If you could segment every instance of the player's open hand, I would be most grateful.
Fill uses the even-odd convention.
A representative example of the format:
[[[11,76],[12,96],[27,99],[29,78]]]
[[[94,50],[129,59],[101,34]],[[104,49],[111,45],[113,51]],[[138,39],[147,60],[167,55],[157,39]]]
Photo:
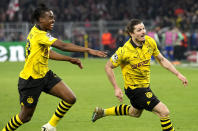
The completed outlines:
[[[96,50],[91,49],[87,51],[89,52],[88,53],[92,55],[94,55],[100,57],[106,57],[107,56],[107,52]]]
[[[69,61],[73,64],[75,64],[79,66],[79,68],[83,69],[81,68],[83,68],[81,61],[79,60],[81,59],[73,58]]]
[[[121,89],[120,88],[116,88],[115,91],[115,95],[118,99],[121,103],[123,100],[123,94]]]

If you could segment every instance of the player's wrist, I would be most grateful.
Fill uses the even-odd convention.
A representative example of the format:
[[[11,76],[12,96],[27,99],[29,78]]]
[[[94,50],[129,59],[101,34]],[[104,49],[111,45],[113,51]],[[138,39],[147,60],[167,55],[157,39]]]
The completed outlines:
[[[178,77],[180,74],[181,73],[177,72],[174,74]]]
[[[119,88],[117,85],[112,87],[114,87],[114,90],[120,89]]]
[[[86,52],[90,54],[92,53],[90,52],[94,50],[90,48],[86,48]]]

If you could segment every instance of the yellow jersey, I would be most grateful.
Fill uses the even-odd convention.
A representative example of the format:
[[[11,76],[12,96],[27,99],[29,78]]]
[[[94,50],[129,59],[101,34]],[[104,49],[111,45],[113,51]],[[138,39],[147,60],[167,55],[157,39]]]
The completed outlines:
[[[28,79],[30,76],[35,79],[42,78],[44,77],[49,70],[48,67],[48,63],[50,47],[57,39],[53,37],[47,32],[39,29],[38,27],[34,26],[29,33],[27,39],[26,49],[26,53],[25,64],[23,69],[20,73],[19,77],[23,78],[24,79]]]
[[[145,88],[149,87],[150,81],[150,64],[151,56],[157,56],[159,53],[156,43],[153,38],[150,37],[146,35],[144,44],[140,47],[139,47],[133,42],[131,38],[125,43],[123,47],[121,47],[114,53],[110,59],[110,60],[115,68],[116,67],[120,66],[122,71],[123,79],[124,77],[125,88],[126,90],[129,86],[131,89],[140,88]]]

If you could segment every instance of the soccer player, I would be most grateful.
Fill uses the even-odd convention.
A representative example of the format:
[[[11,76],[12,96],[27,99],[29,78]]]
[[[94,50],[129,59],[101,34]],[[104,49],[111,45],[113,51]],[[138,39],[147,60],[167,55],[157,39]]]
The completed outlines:
[[[51,59],[61,61],[67,61],[73,64],[75,64],[81,68],[83,68],[80,60],[76,58],[71,57],[62,55],[50,50],[50,46],[57,48],[63,51],[84,52],[88,52],[89,54],[101,57],[107,57],[105,52],[77,46],[71,43],[64,43],[56,38],[53,37],[47,32],[52,30],[55,22],[53,12],[48,8],[44,5],[40,5],[34,12],[32,16],[36,23],[29,33],[28,38],[27,36],[26,55],[25,64],[23,70],[20,72],[18,86],[20,97],[21,110],[20,113],[11,118],[2,131],[9,131],[16,130],[20,126],[25,123],[29,121],[33,115],[40,95],[43,91],[49,94],[57,97],[61,99],[61,100],[55,112],[49,122],[42,127],[42,131],[56,131],[56,126],[59,121],[64,115],[72,106],[76,102],[76,98],[74,94],[70,88],[54,73],[48,69],[48,59]]]
[[[98,107],[95,108],[92,118],[93,122],[103,117],[113,115],[113,116],[126,115],[134,117],[140,117],[143,111],[146,110],[154,113],[159,116],[161,122],[162,130],[165,131],[174,131],[174,128],[171,122],[169,115],[169,111],[166,105],[159,100],[154,94],[150,88],[150,62],[151,56],[155,57],[161,65],[163,67],[167,69],[175,75],[180,80],[181,80],[184,86],[187,86],[188,82],[186,78],[165,58],[162,55],[159,51],[155,42],[154,39],[146,35],[146,30],[144,25],[142,21],[137,19],[132,19],[127,25],[126,29],[130,37],[130,38],[124,45],[124,46],[119,48],[112,56],[105,66],[105,70],[110,82],[113,86],[116,97],[122,102],[123,96],[122,90],[119,87],[116,82],[114,73],[113,69],[119,66],[121,67],[122,73],[124,79],[124,83],[125,93],[129,99],[131,103],[131,105],[122,104],[117,106],[105,109]]]

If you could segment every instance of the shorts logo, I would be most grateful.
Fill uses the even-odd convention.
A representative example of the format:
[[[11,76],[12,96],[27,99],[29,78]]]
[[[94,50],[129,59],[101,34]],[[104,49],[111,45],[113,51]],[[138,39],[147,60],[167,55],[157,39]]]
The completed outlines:
[[[151,101],[147,101],[147,105],[149,105]]]
[[[27,103],[32,104],[34,101],[33,97],[31,96],[30,95],[27,99]]]
[[[150,98],[154,95],[150,92],[147,92],[145,93],[147,98]]]

